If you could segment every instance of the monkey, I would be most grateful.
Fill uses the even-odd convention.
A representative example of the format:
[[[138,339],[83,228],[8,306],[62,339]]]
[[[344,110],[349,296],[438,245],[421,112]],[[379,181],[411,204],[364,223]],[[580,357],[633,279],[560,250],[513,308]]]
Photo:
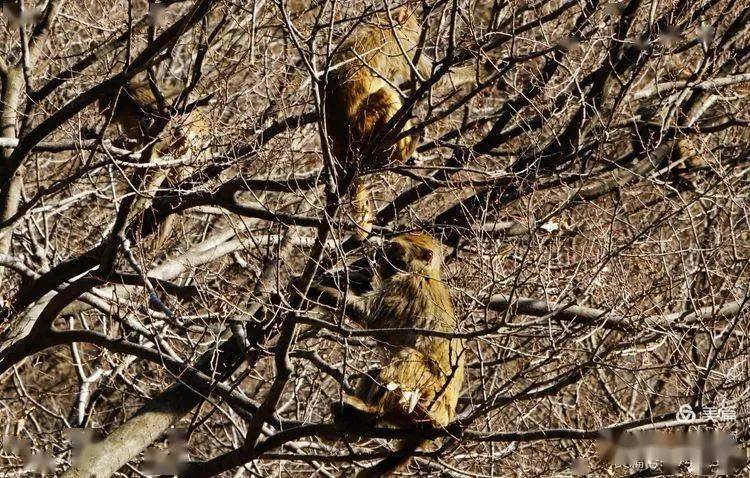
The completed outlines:
[[[150,161],[155,161],[160,157],[168,154],[175,158],[183,157],[188,155],[201,157],[207,153],[206,145],[209,132],[209,123],[204,114],[198,109],[193,109],[177,121],[171,121],[158,138],[152,138],[151,126],[155,121],[167,114],[159,109],[159,102],[148,80],[130,80],[118,93],[103,97],[98,102],[99,113],[113,122],[121,131],[124,137],[143,146],[153,141],[153,146]],[[156,190],[166,179],[168,187],[179,181],[177,177],[169,177],[165,171],[158,171],[145,183],[147,191]],[[159,248],[172,232],[174,216],[169,216],[162,225],[157,240]],[[176,97],[180,92],[179,88],[165,88],[164,100]],[[144,210],[148,204],[144,201],[138,201],[134,207],[134,211]],[[184,173],[178,177],[186,177]]]
[[[417,139],[414,134],[400,139],[396,143],[383,148],[373,143],[384,139],[377,136],[385,132],[385,127],[403,104],[398,85],[410,82],[414,70],[423,76],[429,75],[430,65],[423,55],[419,55],[419,41],[421,30],[415,14],[406,5],[390,11],[390,16],[385,12],[376,13],[373,20],[354,31],[334,53],[332,59],[337,68],[331,72],[326,86],[325,107],[326,121],[332,154],[344,174],[359,174],[373,168],[404,163],[413,155]],[[371,233],[374,213],[370,188],[363,179],[358,177],[354,180],[352,200],[353,219],[357,227],[356,234],[361,241]],[[370,158],[360,158],[365,150],[370,151]],[[406,121],[403,126],[408,129],[412,123]]]
[[[372,290],[346,304],[345,313],[361,326],[381,332],[375,336],[384,346],[389,355],[387,362],[357,384],[355,396],[346,395],[343,404],[333,404],[334,420],[343,424],[354,422],[375,424],[381,422],[400,427],[446,427],[455,416],[457,403],[464,381],[465,347],[462,339],[420,334],[415,329],[454,333],[458,327],[450,292],[441,279],[442,249],[440,242],[432,236],[424,233],[406,233],[396,237],[385,244],[383,257],[378,260]],[[359,473],[360,478],[388,476],[407,465],[414,451],[424,443],[418,440],[405,440],[397,454]],[[318,300],[327,305],[334,306],[340,297],[338,291],[332,288],[316,285],[312,289]]]
[[[658,119],[654,119],[656,112],[653,108],[645,107],[637,108],[633,121],[631,143],[632,150],[638,152],[652,151],[648,156],[648,161],[644,162],[643,167],[649,168],[643,171],[635,170],[639,174],[645,174],[651,169],[655,170],[660,179],[668,183],[677,191],[687,192],[697,190],[689,174],[697,171],[707,169],[709,165],[698,145],[691,140],[689,136],[678,136],[673,134],[666,136],[662,133],[663,125]]]
[[[105,96],[98,101],[99,113],[106,117],[112,116],[112,122],[120,128],[124,136],[131,141],[144,142],[149,140],[151,122],[164,115],[159,109],[158,101],[148,81],[142,80],[131,80],[118,93]],[[155,148],[157,155],[171,154],[178,156],[186,153],[191,146],[191,140],[195,139],[196,134],[207,128],[203,116],[191,113],[191,117],[182,122],[175,128],[155,141]],[[167,88],[163,94],[165,100],[177,96],[180,92],[178,88]]]
[[[386,131],[386,127],[403,105],[401,86],[415,84],[415,79],[430,78],[434,62],[423,52],[423,37],[428,28],[422,28],[415,12],[406,4],[390,10],[385,2],[385,9],[372,15],[370,19],[346,37],[332,55],[333,70],[329,72],[326,84],[324,106],[327,129],[332,155],[343,177],[353,178],[350,210],[355,227],[355,235],[360,240],[365,240],[373,229],[374,209],[371,187],[361,175],[376,168],[403,164],[410,160],[416,150],[419,134],[413,133],[392,142],[384,137],[398,137],[403,130],[411,130],[412,122],[408,119],[401,122],[399,131]],[[478,80],[481,72],[492,71],[491,62],[484,61],[476,68],[472,65],[458,67],[437,81],[437,85],[449,84],[455,87]]]

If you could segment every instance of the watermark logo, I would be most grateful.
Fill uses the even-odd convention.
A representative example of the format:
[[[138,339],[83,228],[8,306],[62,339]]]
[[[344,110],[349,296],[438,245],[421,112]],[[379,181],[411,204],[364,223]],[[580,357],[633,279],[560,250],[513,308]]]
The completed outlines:
[[[737,419],[737,411],[735,407],[731,406],[703,406],[698,415],[691,405],[687,404],[682,404],[676,414],[676,420],[681,423],[689,423],[693,422],[698,418],[709,420],[715,422],[720,422],[733,421]]]
[[[676,416],[676,420],[681,423],[688,423],[696,420],[696,414],[692,407],[688,404],[684,404],[679,407],[678,413],[677,411]]]

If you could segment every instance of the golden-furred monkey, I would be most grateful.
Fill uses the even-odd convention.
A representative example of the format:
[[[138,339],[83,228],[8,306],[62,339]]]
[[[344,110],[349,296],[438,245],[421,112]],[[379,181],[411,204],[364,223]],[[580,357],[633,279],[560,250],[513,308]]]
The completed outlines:
[[[151,138],[150,126],[165,113],[159,111],[158,102],[148,81],[132,80],[117,93],[104,97],[99,102],[99,112],[107,118],[111,117],[113,124],[117,125],[126,138],[137,141],[142,147],[153,140],[154,144],[150,161],[155,162],[167,155],[171,156],[174,160],[197,158],[206,156],[210,127],[205,115],[197,108],[184,115],[172,118],[157,138]],[[144,182],[146,194],[154,196],[165,181],[168,188],[188,176],[186,167],[180,163],[174,167],[181,169],[179,173],[168,173],[170,166],[163,170],[157,169],[149,179]],[[170,236],[174,216],[169,216],[161,226],[157,244],[161,245]],[[133,209],[136,213],[148,207],[148,200],[138,200]],[[172,88],[164,92],[165,100],[177,96],[181,90]]]
[[[372,142],[381,140],[387,124],[403,104],[401,93],[397,90],[397,86],[411,81],[415,69],[423,76],[429,75],[429,62],[420,54],[416,65],[413,61],[417,55],[421,29],[416,14],[406,6],[391,10],[379,11],[371,16],[366,23],[359,25],[337,50],[333,58],[334,69],[329,75],[327,86],[325,108],[328,134],[330,138],[333,156],[344,174],[351,173],[354,169],[359,174],[373,168],[404,163],[412,154],[416,146],[416,138],[411,136],[402,138],[395,143],[384,148]],[[372,229],[373,209],[370,187],[360,177],[354,182],[352,198],[354,221],[357,225],[357,235],[363,240]],[[369,151],[369,158],[362,157],[363,151]],[[411,122],[407,121],[404,128],[409,128]]]
[[[450,292],[442,281],[441,270],[443,256],[441,244],[432,236],[419,233],[407,233],[396,237],[386,244],[385,253],[378,263],[374,289],[345,306],[347,315],[365,328],[379,330],[376,339],[385,346],[388,356],[381,367],[359,382],[354,396],[346,395],[343,406],[335,405],[334,410],[337,421],[346,425],[383,422],[400,427],[445,427],[453,420],[464,380],[465,348],[462,339],[422,334],[408,331],[414,329],[453,333],[458,329],[458,322],[454,312]],[[361,472],[359,477],[377,477],[390,475],[407,464],[413,452],[423,443],[421,439],[403,441],[398,453]],[[313,291],[323,303],[332,306],[339,305],[340,294],[333,288],[314,286]]]

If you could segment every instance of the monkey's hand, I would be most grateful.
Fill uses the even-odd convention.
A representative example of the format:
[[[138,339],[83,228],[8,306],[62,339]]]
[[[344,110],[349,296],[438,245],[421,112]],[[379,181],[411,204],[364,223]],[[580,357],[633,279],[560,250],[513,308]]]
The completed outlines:
[[[352,320],[360,324],[366,324],[368,315],[366,309],[365,304],[361,297],[353,294],[344,294],[336,288],[325,286],[318,284],[312,284],[307,294],[307,298],[312,301],[319,304],[336,309],[344,307],[344,314]]]

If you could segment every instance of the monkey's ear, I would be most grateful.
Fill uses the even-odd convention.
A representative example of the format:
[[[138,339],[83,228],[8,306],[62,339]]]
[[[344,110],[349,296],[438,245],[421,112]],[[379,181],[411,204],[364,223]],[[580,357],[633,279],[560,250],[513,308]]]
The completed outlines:
[[[399,8],[392,12],[393,14],[393,18],[394,22],[402,25],[406,23],[412,14],[411,10],[405,6]]]

